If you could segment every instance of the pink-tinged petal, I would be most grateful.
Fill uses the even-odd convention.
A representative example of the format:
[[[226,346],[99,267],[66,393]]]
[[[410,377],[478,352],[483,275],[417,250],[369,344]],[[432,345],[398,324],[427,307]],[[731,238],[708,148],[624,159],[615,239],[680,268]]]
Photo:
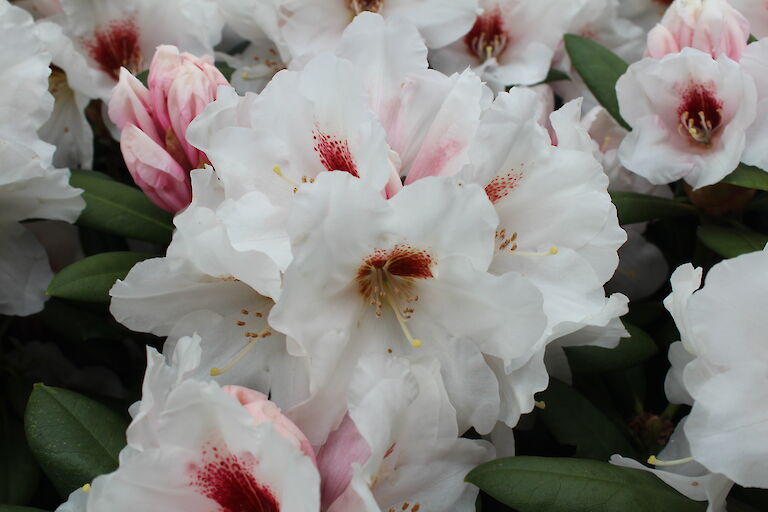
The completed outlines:
[[[664,25],[656,25],[648,34],[646,53],[647,56],[657,59],[661,58],[665,55],[672,53],[679,53],[680,47],[672,34]]]
[[[292,421],[282,414],[280,409],[262,393],[240,386],[228,385],[221,389],[239,401],[250,414],[256,425],[267,422],[271,422],[273,427],[279,435],[288,441],[310,458],[313,462],[317,463],[314,450],[306,436]]]
[[[323,509],[331,506],[349,487],[353,474],[353,469],[352,465],[356,463],[361,465],[368,460],[371,454],[371,448],[359,432],[352,419],[347,414],[337,429],[330,434],[326,442],[318,451],[317,462],[321,477],[321,501]]]
[[[167,106],[167,101],[168,91],[176,75],[178,69],[182,63],[182,58],[178,50],[175,46],[167,45],[160,45],[157,49],[151,63],[148,78],[149,93],[156,118],[163,130],[166,131],[171,127],[171,121]]]
[[[390,178],[383,191],[383,194],[386,199],[389,199],[395,196],[403,187],[402,181],[400,176],[398,172],[393,168]]]
[[[126,69],[122,68],[120,72],[120,78],[112,93],[108,108],[109,117],[117,126],[120,130],[124,130],[128,125],[133,125],[145,133],[157,143],[162,145],[164,137],[161,137],[161,127],[156,124],[153,109],[150,103],[150,93],[142,83]]]
[[[123,130],[121,137],[121,149],[128,169],[136,183],[155,204],[168,211],[175,213],[187,206],[191,200],[191,186],[188,174],[170,154],[143,132],[131,124]]]

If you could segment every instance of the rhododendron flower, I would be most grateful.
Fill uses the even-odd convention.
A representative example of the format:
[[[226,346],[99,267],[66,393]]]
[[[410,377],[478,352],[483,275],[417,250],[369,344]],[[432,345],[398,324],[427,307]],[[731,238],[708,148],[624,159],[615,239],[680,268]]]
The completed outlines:
[[[701,283],[701,269],[695,269],[689,264],[681,266],[672,276],[672,293],[664,302],[680,331],[681,341],[671,345],[669,356],[673,366],[667,378],[666,389],[671,400],[693,404],[684,428],[692,458],[713,473],[719,473],[743,486],[768,487],[768,472],[763,462],[766,455],[765,432],[768,427],[768,413],[763,405],[768,399],[763,383],[768,375],[768,366],[764,338],[765,326],[762,297],[768,283],[768,251],[762,250],[720,262],[710,269],[704,287],[697,291]]]
[[[8,315],[28,315],[41,310],[44,302],[43,293],[52,276],[46,252],[32,233],[19,222],[34,219],[53,219],[74,222],[84,206],[79,190],[68,185],[69,171],[52,167],[51,161],[55,148],[39,139],[37,132],[49,118],[53,107],[53,99],[48,91],[49,66],[51,57],[35,30],[31,16],[26,12],[3,1],[0,5],[0,77],[5,91],[0,97],[0,111],[7,122],[0,124],[0,245],[0,313]]]
[[[334,430],[318,452],[318,466],[321,476],[321,509],[330,512],[358,512],[440,510],[473,511],[478,490],[462,481],[469,469],[493,457],[494,448],[484,441],[459,438],[454,411],[446,395],[437,362],[409,365],[406,360],[374,355],[362,358],[353,377],[348,394],[349,410],[338,428]]]
[[[680,52],[686,46],[711,54],[714,59],[723,54],[736,61],[740,59],[749,37],[750,24],[748,20],[725,0],[675,0],[667,10],[660,23],[648,33],[646,55],[658,59],[668,54]]]
[[[768,4],[763,0],[729,0],[729,2],[745,16],[749,20],[751,28],[751,33],[758,38],[768,37]]]
[[[695,189],[716,183],[735,169],[741,159],[745,146],[746,134],[755,120],[756,94],[754,81],[733,61],[723,55],[714,60],[708,54],[686,47],[679,54],[670,54],[659,60],[647,58],[630,66],[626,74],[619,79],[616,86],[621,115],[634,128],[622,141],[618,154],[623,166],[656,184],[664,184],[682,178]]]
[[[216,507],[222,510],[240,510],[246,503],[260,511],[286,511],[303,512],[319,509],[319,476],[312,458],[306,455],[299,446],[306,446],[306,439],[291,422],[277,413],[266,421],[249,410],[243,390],[223,389],[214,383],[185,378],[185,374],[199,363],[199,339],[188,338],[181,341],[174,358],[174,365],[166,367],[162,357],[148,348],[148,365],[143,386],[143,400],[133,407],[134,419],[128,430],[128,444],[121,452],[119,469],[94,480],[86,497],[88,510],[152,510],[181,508],[185,510],[206,512]]]
[[[289,227],[294,258],[285,274],[283,291],[269,318],[270,325],[289,336],[288,352],[297,356],[309,356],[311,393],[315,394],[346,388],[357,358],[369,353],[440,360],[448,394],[459,416],[460,430],[473,425],[481,432],[489,432],[499,416],[498,380],[484,357],[507,361],[526,355],[541,336],[545,321],[538,290],[516,272],[496,277],[487,272],[492,256],[498,219],[483,189],[473,185],[458,186],[446,178],[425,178],[406,187],[387,202],[376,189],[345,173],[324,173],[297,193]],[[330,425],[338,422],[343,414],[338,404],[328,404],[326,411]],[[314,425],[321,440],[322,424]]]
[[[765,143],[768,132],[768,37],[747,46],[740,62],[741,69],[754,80],[757,88],[757,105],[756,120],[747,132],[746,145],[742,158],[743,163],[757,166],[763,169],[768,169],[768,147]]]
[[[315,55],[323,51],[333,50],[347,25],[360,13],[369,12],[379,13],[386,18],[393,17],[401,18],[418,28],[429,48],[439,48],[454,42],[471,28],[477,8],[477,0],[424,0],[417,2],[409,0],[280,0],[280,34],[292,57],[298,57],[305,54]]]
[[[546,76],[558,45],[575,17],[587,0],[553,0],[534,2],[522,0],[480,0],[482,12],[476,16],[471,30],[462,38],[445,48],[435,51],[431,59],[435,68],[446,73],[460,72],[469,66],[485,80],[503,87],[518,84],[532,84],[542,81]]]
[[[119,82],[113,92],[109,105],[109,116],[121,132],[120,139],[121,149],[127,166],[136,184],[161,208],[175,213],[188,205],[191,199],[191,186],[188,171],[202,166],[207,160],[206,155],[187,142],[186,135],[187,127],[208,104],[215,100],[218,86],[229,84],[214,65],[211,57],[199,58],[187,53],[180,54],[177,48],[170,46],[159,46],[153,59],[148,80],[148,89],[125,69],[121,70]]]

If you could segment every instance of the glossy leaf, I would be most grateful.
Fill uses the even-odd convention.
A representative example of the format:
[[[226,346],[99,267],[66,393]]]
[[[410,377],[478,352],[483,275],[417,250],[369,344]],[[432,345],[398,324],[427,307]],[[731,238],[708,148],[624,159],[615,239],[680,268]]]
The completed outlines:
[[[768,191],[768,172],[754,166],[750,166],[742,163],[730,174],[723,179],[722,182],[746,188]]]
[[[565,34],[564,39],[565,47],[574,67],[597,100],[619,123],[627,129],[631,129],[620,115],[618,101],[615,88],[617,80],[626,72],[628,64],[608,49],[590,39],[574,34]]]
[[[635,448],[622,430],[598,409],[586,398],[573,388],[551,377],[548,389],[538,396],[546,404],[540,415],[547,428],[560,444],[576,446],[576,456],[601,460],[608,460],[610,456],[617,453],[626,456],[636,456]]]
[[[94,176],[94,173],[73,168],[70,183],[74,186],[84,190],[83,195],[86,205],[77,222],[81,226],[129,238],[165,244],[169,243],[173,230],[172,215],[153,204],[139,189],[99,176]]]
[[[761,251],[768,242],[768,236],[744,228],[730,227],[725,227],[714,225],[703,225],[698,228],[697,235],[703,244],[724,258],[732,258],[750,252]]]
[[[579,459],[518,456],[493,461],[480,465],[467,475],[466,480],[475,485],[496,499],[520,512],[612,512],[621,511],[644,512],[703,512],[706,508],[706,503],[692,501],[665,484],[652,474],[641,470],[615,466],[605,462]]]
[[[642,330],[634,326],[624,324],[630,334],[630,338],[623,338],[617,347],[610,349],[593,346],[586,346],[566,347],[565,349],[572,371],[579,374],[608,372],[629,368],[645,361],[654,355],[657,351],[657,347],[653,340]]]
[[[8,418],[0,420],[0,477],[0,503],[11,504],[20,504],[27,503],[33,496],[38,486],[40,473],[39,468],[28,447],[21,422]]]
[[[92,481],[96,476],[115,470],[118,464],[118,454],[125,444],[125,432],[128,422],[117,413],[96,401],[68,390],[36,384],[30,397],[25,416],[25,429],[29,445],[41,467],[63,498],[77,488]]]
[[[130,252],[108,252],[94,255],[78,261],[61,270],[51,282],[46,293],[50,296],[74,300],[90,302],[108,302],[110,289],[117,279],[123,279],[133,266],[140,261],[153,257],[149,254]]]
[[[679,217],[697,214],[696,208],[689,204],[655,196],[624,191],[609,192],[616,207],[620,224],[624,225],[664,218]]]

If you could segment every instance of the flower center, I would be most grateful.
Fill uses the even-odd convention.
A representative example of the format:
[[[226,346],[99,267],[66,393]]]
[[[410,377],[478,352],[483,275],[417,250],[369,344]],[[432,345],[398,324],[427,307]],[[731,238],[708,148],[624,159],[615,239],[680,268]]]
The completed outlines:
[[[223,367],[220,368],[216,367],[211,368],[210,373],[211,376],[217,376],[222,374],[229,370],[245,357],[255,346],[261,340],[272,336],[272,332],[265,319],[265,315],[259,311],[252,312],[246,309],[241,309],[239,318],[234,322],[237,326],[243,329],[243,336],[246,343],[244,347],[238,352],[236,356]]]
[[[200,493],[218,504],[221,512],[279,512],[280,508],[279,502],[269,488],[258,483],[250,470],[252,465],[243,458],[222,452],[216,447],[204,449],[203,454],[205,458],[211,459],[201,467],[197,468],[191,483]]]
[[[356,15],[364,11],[368,11],[376,13],[380,11],[383,5],[384,0],[350,0],[349,4],[350,8],[353,12]]]
[[[355,163],[350,151],[348,141],[339,139],[316,130],[313,133],[314,149],[319,155],[321,162],[328,171],[341,171],[346,172],[359,179],[359,174]]]
[[[682,101],[678,109],[679,122],[678,131],[693,144],[702,147],[707,148],[711,146],[711,139],[722,122],[722,103],[715,97],[710,89],[700,84],[690,86],[684,91]]]
[[[482,62],[492,58],[497,57],[503,53],[507,46],[508,42],[508,35],[504,28],[501,11],[499,7],[496,8],[478,17],[474,25],[464,38],[465,43],[470,52]]]
[[[130,20],[114,20],[105,28],[98,28],[94,31],[92,39],[82,40],[81,43],[102,71],[110,75],[114,80],[118,80],[120,68],[125,66],[133,75],[142,70],[143,62],[143,57],[139,43],[139,30],[135,21]]]
[[[407,245],[398,244],[391,251],[377,249],[365,259],[358,271],[356,278],[360,293],[367,302],[374,306],[376,316],[381,318],[383,306],[390,306],[406,338],[412,346],[419,347],[422,343],[420,339],[413,337],[407,325],[414,312],[414,306],[419,298],[415,292],[417,279],[427,279],[435,277],[432,272],[433,259],[427,251],[416,249]]]

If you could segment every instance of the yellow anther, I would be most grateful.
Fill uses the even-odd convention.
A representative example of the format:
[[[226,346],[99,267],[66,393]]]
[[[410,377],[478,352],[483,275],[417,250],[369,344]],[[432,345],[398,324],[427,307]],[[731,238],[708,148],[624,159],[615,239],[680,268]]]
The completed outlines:
[[[551,246],[549,250],[549,254],[554,255],[558,254],[558,248],[555,246]]]
[[[415,348],[418,348],[422,346],[422,341],[419,339],[415,339],[417,338],[410,340],[411,345]]]
[[[260,339],[269,336],[269,327],[265,327],[260,333],[245,333],[250,339],[245,347],[236,355],[234,359],[222,368],[211,368],[210,373],[211,376],[218,376],[229,370],[245,357]]]
[[[280,166],[273,167],[273,172],[279,177],[293,187],[294,194],[298,191],[300,185],[292,180],[286,177],[283,173]]]
[[[667,461],[659,460],[653,455],[648,458],[647,462],[652,465],[659,466],[671,466],[683,464],[694,461],[693,457],[688,457],[675,460]]]
[[[81,489],[84,491],[82,492],[89,493],[91,490],[91,486],[89,483],[85,483],[87,484],[83,485]]]
[[[535,403],[535,407],[542,410],[546,408],[546,403],[543,401],[536,401]]]

